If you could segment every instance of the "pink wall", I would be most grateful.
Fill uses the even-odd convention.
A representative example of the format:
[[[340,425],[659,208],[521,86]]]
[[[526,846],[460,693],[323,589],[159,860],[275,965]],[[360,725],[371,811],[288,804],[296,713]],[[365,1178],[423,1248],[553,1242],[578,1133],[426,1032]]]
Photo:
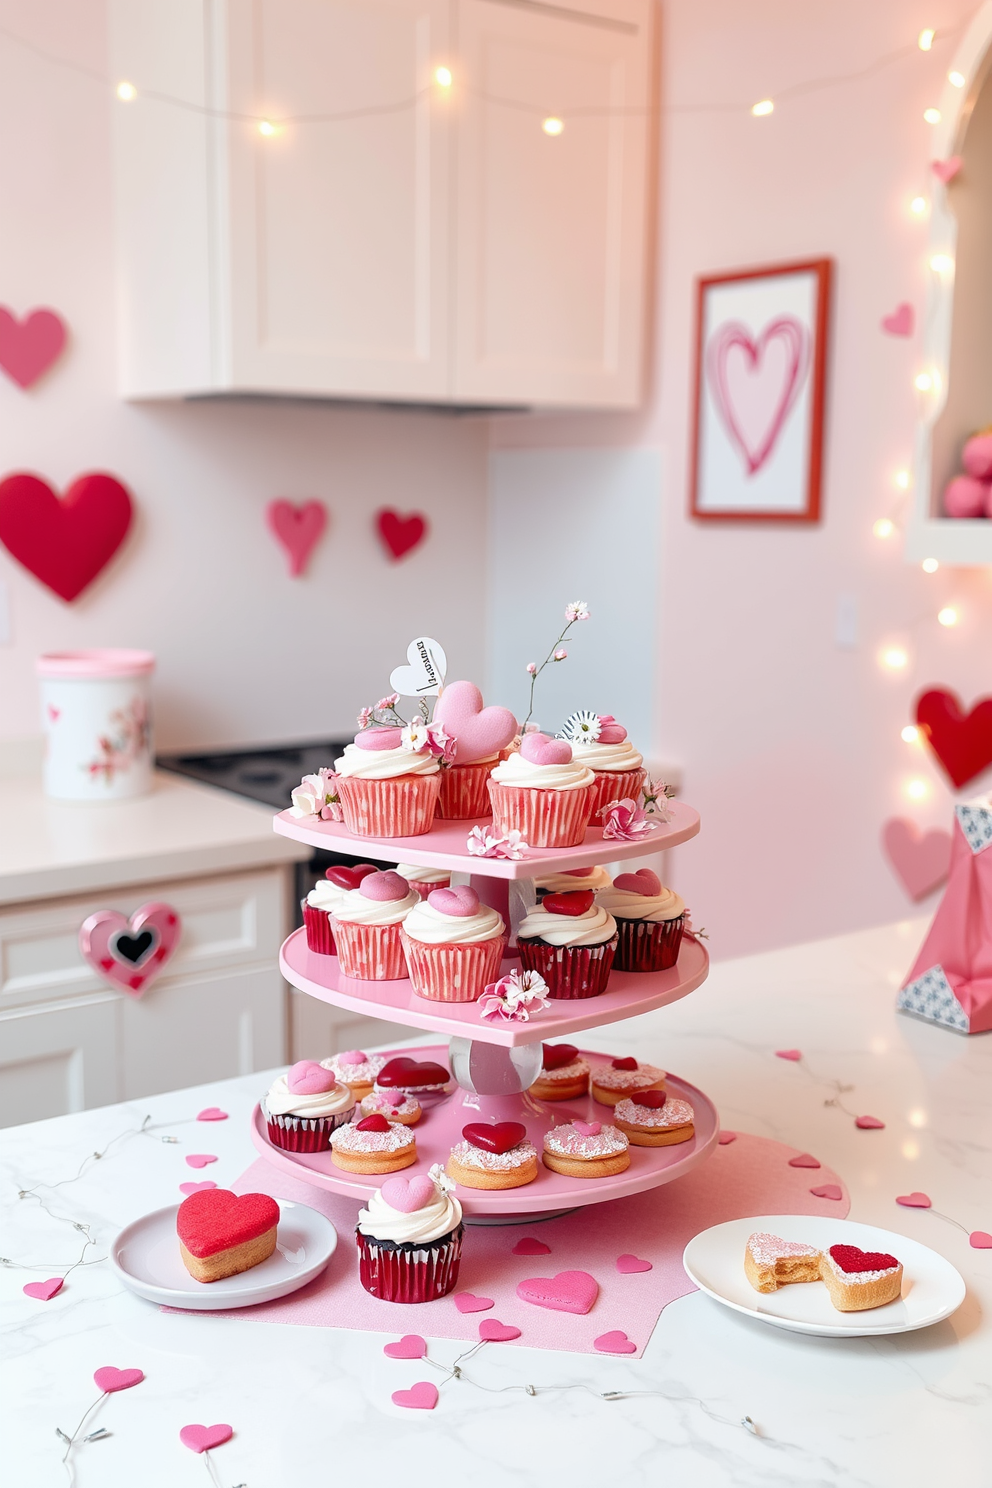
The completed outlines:
[[[676,881],[722,956],[839,932],[905,915],[910,904],[879,853],[879,826],[891,814],[948,827],[952,797],[919,749],[899,737],[923,684],[946,683],[969,701],[992,690],[992,571],[943,569],[930,577],[904,563],[897,539],[884,544],[871,535],[872,522],[892,506],[894,471],[909,464],[915,415],[913,380],[920,343],[883,336],[878,319],[905,298],[922,310],[926,277],[926,229],[908,212],[909,199],[929,186],[927,106],[938,97],[957,34],[862,78],[782,104],[770,118],[751,119],[749,104],[802,81],[850,73],[913,41],[923,25],[955,30],[973,11],[970,1],[840,0],[822,8],[781,0],[678,0],[663,10],[659,287],[653,394],[643,416],[495,422],[491,435],[498,446],[660,445],[665,469],[660,545],[655,757],[675,758],[685,767],[684,794],[703,812],[703,835],[675,856]],[[685,518],[695,275],[702,273],[827,254],[836,260],[836,295],[830,365],[823,524],[809,530],[698,526]],[[860,630],[856,649],[838,649],[833,628],[840,594],[855,596]],[[906,644],[911,665],[898,677],[882,672],[877,653],[890,640]],[[936,611],[953,599],[962,616],[953,632],[936,624]],[[907,781],[925,779],[929,797],[919,805],[906,798]],[[992,786],[988,775],[965,793]]]

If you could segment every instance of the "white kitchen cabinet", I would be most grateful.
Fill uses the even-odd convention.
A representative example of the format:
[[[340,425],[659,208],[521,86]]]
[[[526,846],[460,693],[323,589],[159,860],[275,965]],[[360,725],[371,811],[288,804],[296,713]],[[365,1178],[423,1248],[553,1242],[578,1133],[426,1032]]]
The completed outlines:
[[[478,405],[635,406],[640,396],[647,274],[646,233],[652,0],[575,0],[555,6],[523,0],[110,0],[111,55],[115,76],[132,84],[137,97],[114,105],[122,395],[135,398],[254,393]],[[556,137],[541,128],[550,115],[564,122]],[[450,69],[450,87],[436,82],[438,67]]]

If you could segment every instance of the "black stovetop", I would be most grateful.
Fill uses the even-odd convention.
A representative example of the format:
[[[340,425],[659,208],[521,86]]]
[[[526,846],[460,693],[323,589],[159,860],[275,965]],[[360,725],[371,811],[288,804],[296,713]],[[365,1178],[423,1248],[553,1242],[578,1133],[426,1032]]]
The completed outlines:
[[[233,750],[161,755],[156,759],[158,767],[281,809],[291,805],[291,792],[300,782],[303,775],[314,773],[322,767],[331,767],[352,737],[274,746],[249,747]]]

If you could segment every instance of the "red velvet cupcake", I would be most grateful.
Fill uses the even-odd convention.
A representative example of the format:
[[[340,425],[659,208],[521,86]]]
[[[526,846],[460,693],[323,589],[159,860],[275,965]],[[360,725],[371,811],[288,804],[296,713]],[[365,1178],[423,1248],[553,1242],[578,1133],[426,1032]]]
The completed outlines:
[[[527,915],[517,928],[517,944],[523,968],[541,973],[548,985],[548,995],[554,999],[585,999],[599,995],[606,990],[617,942],[617,927],[613,917],[597,904],[592,890],[580,890],[547,895]]]
[[[361,1285],[374,1297],[389,1302],[416,1303],[432,1301],[449,1294],[457,1285],[464,1229],[461,1206],[451,1191],[455,1186],[438,1165],[433,1166],[429,1175],[393,1176],[385,1180],[359,1214],[356,1234]]]
[[[602,908],[615,916],[618,932],[618,943],[615,963],[618,970],[634,972],[652,972],[669,969],[676,965],[683,935],[685,907],[681,898],[671,890],[663,887],[657,875],[647,868],[617,876],[612,886],[597,893],[596,898]]]
[[[288,1151],[308,1153],[329,1150],[331,1133],[336,1127],[348,1121],[355,1108],[355,1097],[347,1086],[339,1083],[333,1073],[314,1061],[304,1060],[298,1062],[284,1075],[277,1079],[262,1101],[262,1112],[266,1119],[269,1139],[276,1146]]]

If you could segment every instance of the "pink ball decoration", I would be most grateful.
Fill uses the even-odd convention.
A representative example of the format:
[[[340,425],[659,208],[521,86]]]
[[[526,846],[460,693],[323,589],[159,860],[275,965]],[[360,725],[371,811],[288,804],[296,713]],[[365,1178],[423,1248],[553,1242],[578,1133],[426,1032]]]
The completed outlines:
[[[965,443],[962,456],[962,464],[967,474],[983,482],[992,482],[992,431],[987,431],[972,437]]]
[[[953,478],[945,488],[943,502],[946,516],[953,518],[967,519],[985,516],[990,487],[988,482],[979,480],[970,475],[960,475]]]

